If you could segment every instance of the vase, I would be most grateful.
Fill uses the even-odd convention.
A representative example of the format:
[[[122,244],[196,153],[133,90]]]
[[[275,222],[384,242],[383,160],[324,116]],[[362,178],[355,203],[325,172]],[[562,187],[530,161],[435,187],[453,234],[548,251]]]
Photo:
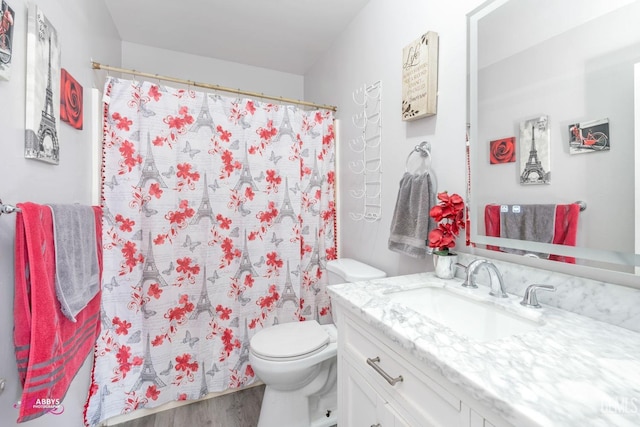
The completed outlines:
[[[435,270],[435,275],[442,279],[450,279],[454,278],[455,274],[456,264],[458,260],[457,254],[449,253],[445,255],[434,254],[433,255],[433,262]]]

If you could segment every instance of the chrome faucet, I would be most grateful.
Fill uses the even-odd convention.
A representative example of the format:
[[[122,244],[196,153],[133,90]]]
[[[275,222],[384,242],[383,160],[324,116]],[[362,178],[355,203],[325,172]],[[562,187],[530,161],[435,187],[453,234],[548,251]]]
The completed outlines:
[[[471,262],[467,268],[467,277],[468,287],[478,287],[475,283],[477,271],[484,266],[489,274],[489,283],[491,290],[489,294],[495,297],[507,298],[508,296],[505,291],[503,278],[497,267],[490,261],[483,259],[478,259]],[[494,289],[493,276],[497,278],[499,289]],[[493,271],[494,275],[491,274]]]
[[[537,308],[541,308],[541,305],[538,303],[536,291],[538,289],[554,292],[557,291],[555,287],[550,285],[546,285],[532,284],[527,287],[524,294],[523,299],[520,304],[527,307]]]

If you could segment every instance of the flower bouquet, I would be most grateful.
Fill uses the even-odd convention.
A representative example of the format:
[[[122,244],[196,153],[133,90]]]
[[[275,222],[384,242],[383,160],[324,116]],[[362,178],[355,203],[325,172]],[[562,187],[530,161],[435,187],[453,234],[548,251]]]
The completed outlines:
[[[449,195],[446,191],[438,194],[437,197],[440,201],[436,206],[432,207],[429,214],[437,223],[437,227],[429,232],[427,243],[429,247],[433,248],[435,272],[437,276],[445,279],[449,279],[454,277],[457,255],[450,250],[455,246],[455,240],[461,229],[465,227],[464,212],[464,202],[461,196],[455,194]]]
[[[437,197],[440,201],[437,205],[431,208],[429,215],[437,222],[437,227],[429,232],[427,243],[429,247],[433,248],[435,273],[439,277],[445,279],[450,279],[454,277],[457,255],[450,250],[455,246],[455,240],[461,229],[465,227],[464,212],[464,202],[461,196],[455,194],[449,195],[446,191],[438,193]]]

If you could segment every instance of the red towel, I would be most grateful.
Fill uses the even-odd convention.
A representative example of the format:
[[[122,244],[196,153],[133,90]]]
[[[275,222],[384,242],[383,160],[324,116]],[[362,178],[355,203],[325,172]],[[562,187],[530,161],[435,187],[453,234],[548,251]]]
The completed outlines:
[[[554,235],[552,243],[561,245],[576,246],[578,222],[580,207],[577,203],[572,204],[560,205],[556,206]],[[485,221],[486,235],[492,237],[500,237],[500,205],[495,204],[485,205]],[[557,255],[550,255],[548,259],[570,263],[576,263],[576,258]],[[487,245],[487,249],[499,251],[499,247]]]
[[[557,205],[556,210],[555,227],[553,243],[563,245],[572,246],[576,246],[578,221],[580,213],[580,205],[573,203],[574,204],[562,205]],[[548,259],[575,264],[576,261],[574,257],[570,257],[552,254]]]
[[[485,206],[485,232],[486,236],[493,237],[500,237],[500,205],[491,204]],[[491,245],[487,245],[487,249],[496,251],[500,251],[499,247]]]
[[[76,324],[72,322],[62,314],[55,290],[55,258],[52,215],[49,207],[30,203],[18,204],[21,210],[16,217],[15,263],[14,328],[14,340],[16,360],[23,389],[17,422],[24,422],[40,416],[55,409],[62,402],[73,379],[94,345],[99,332],[100,302],[99,292],[78,315]],[[94,206],[99,267],[102,272],[101,221],[101,209]]]

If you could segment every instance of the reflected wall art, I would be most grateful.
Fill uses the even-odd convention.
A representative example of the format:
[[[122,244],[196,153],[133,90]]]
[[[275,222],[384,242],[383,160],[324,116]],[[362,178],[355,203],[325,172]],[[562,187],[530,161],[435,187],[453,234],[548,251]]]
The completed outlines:
[[[515,162],[516,158],[516,154],[515,137],[509,137],[501,139],[490,141],[490,151],[489,155],[490,159],[490,164],[498,164]]]

